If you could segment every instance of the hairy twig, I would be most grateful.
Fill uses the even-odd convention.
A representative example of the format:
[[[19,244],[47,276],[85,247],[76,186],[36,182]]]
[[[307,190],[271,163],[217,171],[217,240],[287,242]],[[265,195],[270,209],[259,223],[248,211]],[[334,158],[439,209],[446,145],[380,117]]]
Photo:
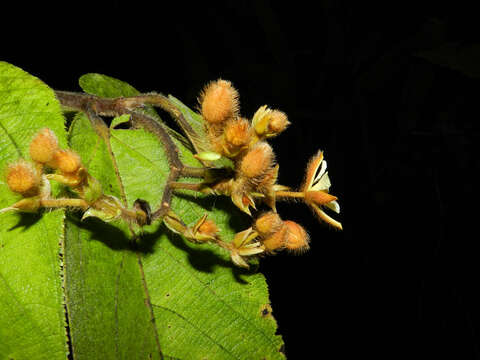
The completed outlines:
[[[109,145],[109,129],[106,125],[101,116],[113,117],[126,114],[130,115],[130,119],[133,126],[143,128],[156,136],[164,147],[171,172],[170,172],[167,183],[163,192],[160,208],[154,211],[152,215],[152,220],[163,218],[170,208],[173,188],[172,190],[170,183],[175,182],[181,176],[205,178],[208,169],[204,168],[196,168],[185,166],[180,159],[179,154],[179,150],[169,135],[165,126],[151,116],[140,111],[145,104],[149,104],[160,107],[172,115],[182,128],[193,133],[194,131],[186,121],[180,111],[172,104],[168,98],[160,94],[148,94],[125,98],[126,97],[114,98],[103,98],[96,96],[87,94],[62,91],[55,91],[56,95],[63,107],[86,113],[93,127],[99,136]]]

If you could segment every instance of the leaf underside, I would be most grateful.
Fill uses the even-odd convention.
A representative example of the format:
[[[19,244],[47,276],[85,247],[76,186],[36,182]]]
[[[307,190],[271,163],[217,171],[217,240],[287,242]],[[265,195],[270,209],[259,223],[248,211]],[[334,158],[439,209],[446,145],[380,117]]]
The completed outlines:
[[[260,274],[235,268],[225,252],[212,245],[195,245],[171,233],[158,222],[144,228],[141,238],[132,240],[139,229],[119,221],[106,224],[91,218],[81,221],[81,213],[68,212],[65,223],[65,238],[63,242],[64,211],[53,211],[41,216],[6,214],[0,215],[0,307],[13,310],[0,313],[0,358],[66,358],[63,295],[66,302],[74,359],[158,359],[162,357],[176,359],[282,359],[282,338],[276,334],[276,323],[269,311],[268,291],[264,277]],[[155,136],[141,129],[111,129],[108,141],[96,134],[85,115],[77,114],[68,133],[69,145],[79,153],[90,174],[100,181],[105,193],[116,196],[130,208],[137,198],[147,200],[154,210],[158,208],[169,171],[164,149]],[[172,208],[188,224],[192,224],[205,213],[218,224],[225,239],[231,239],[234,233],[245,228],[245,218],[233,207],[228,199],[200,196],[185,190],[173,199]],[[61,143],[65,144],[63,121],[55,97],[56,115],[34,120],[36,126],[26,124],[19,130],[11,119],[33,112],[30,103],[9,113],[4,111],[4,97],[0,101],[0,131],[18,132],[23,138],[13,138],[24,157],[30,139],[38,128],[51,127],[61,138]],[[79,82],[86,92],[106,97],[129,96],[139,93],[130,86],[113,78],[97,74],[86,74]],[[0,165],[20,156],[12,141],[8,142],[2,134],[0,142]],[[184,164],[199,166],[198,160],[176,139]],[[0,206],[6,207],[16,200],[1,181]],[[65,292],[62,287],[61,266],[63,246],[65,267]],[[0,65],[0,90],[5,84],[2,66],[19,70],[9,65]],[[51,90],[36,80],[51,95]]]

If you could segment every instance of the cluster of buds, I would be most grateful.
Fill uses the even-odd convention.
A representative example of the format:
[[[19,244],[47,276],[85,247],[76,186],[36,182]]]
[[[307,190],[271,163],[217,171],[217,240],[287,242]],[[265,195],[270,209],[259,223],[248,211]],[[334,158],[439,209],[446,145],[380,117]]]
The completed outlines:
[[[97,217],[105,221],[109,221],[120,218],[143,225],[149,221],[147,212],[138,205],[132,210],[124,208],[118,199],[113,196],[104,194],[100,184],[94,177],[90,175],[82,163],[79,155],[71,149],[60,149],[56,135],[48,128],[43,128],[35,135],[30,144],[29,150],[31,161],[27,161],[22,159],[9,165],[6,172],[6,182],[11,191],[22,195],[22,199],[9,207],[0,210],[0,212],[13,211],[34,212],[42,208],[70,208],[84,210],[83,218],[92,216]],[[55,181],[67,187],[74,196],[70,197],[54,198],[51,192],[51,181]]]
[[[266,140],[283,132],[290,124],[285,114],[278,110],[272,110],[263,105],[255,114],[251,121],[239,115],[239,94],[229,81],[221,79],[208,84],[199,97],[200,109],[212,150],[218,154],[232,160],[235,167],[235,177],[227,181],[223,180],[209,186],[203,191],[230,196],[235,205],[247,214],[251,215],[250,207],[256,209],[255,198],[260,198],[271,207],[275,208],[275,191],[281,189],[276,183],[278,172],[278,167],[275,163],[275,156],[273,150]]]
[[[253,227],[257,234],[267,253],[273,253],[279,250],[286,249],[293,252],[301,253],[309,249],[309,236],[303,227],[296,223],[289,220],[283,221],[277,213],[271,211],[260,215],[255,221]]]
[[[283,221],[276,212],[276,200],[302,199],[312,209],[319,219],[338,229],[342,228],[341,224],[326,214],[322,208],[326,207],[338,213],[339,209],[336,197],[329,194],[330,182],[322,152],[318,152],[309,162],[303,184],[298,191],[293,191],[289,187],[277,184],[279,166],[275,161],[275,155],[267,140],[282,133],[290,124],[285,113],[262,106],[256,112],[250,121],[239,114],[239,94],[229,81],[220,79],[208,84],[201,93],[199,99],[199,109],[203,118],[206,133],[211,151],[196,155],[201,160],[211,160],[222,156],[232,160],[234,167],[233,177],[212,180],[205,178],[201,185],[174,184],[176,188],[184,188],[195,189],[204,193],[230,196],[234,204],[245,213],[252,216],[251,208],[257,210],[257,203],[265,203],[272,210],[256,217],[251,227],[237,234],[234,240],[227,246],[220,240],[217,234],[209,240],[229,250],[233,261],[240,266],[249,267],[245,257],[252,256],[263,253],[272,254],[279,250],[285,249],[298,253],[309,249],[309,236],[303,227],[290,220]],[[198,233],[192,233],[191,229],[182,224],[184,236],[198,237]]]
[[[233,241],[228,249],[230,251],[232,260],[239,266],[248,268],[248,264],[245,260],[246,257],[263,253],[268,254],[274,254],[278,251],[285,249],[295,253],[301,253],[309,249],[309,235],[302,226],[295,222],[288,220],[282,220],[278,214],[272,211],[259,215],[254,222],[253,226],[243,231],[236,234]]]

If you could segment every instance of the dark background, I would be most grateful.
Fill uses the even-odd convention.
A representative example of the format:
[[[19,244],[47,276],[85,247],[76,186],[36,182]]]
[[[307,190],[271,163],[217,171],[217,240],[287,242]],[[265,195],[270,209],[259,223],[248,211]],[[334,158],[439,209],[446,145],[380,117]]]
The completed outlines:
[[[302,256],[283,254],[262,260],[260,269],[268,279],[273,310],[290,359],[344,359],[363,356],[373,359],[412,358],[480,359],[480,297],[477,293],[480,251],[476,229],[478,198],[473,192],[478,183],[479,154],[480,36],[478,16],[473,8],[462,7],[462,3],[375,3],[334,0],[318,1],[319,9],[305,3],[255,0],[222,3],[198,2],[194,5],[182,2],[176,6],[141,1],[65,2],[56,5],[24,4],[4,13],[0,58],[21,67],[57,89],[78,91],[77,78],[86,72],[98,72],[122,79],[140,90],[171,93],[193,107],[198,93],[205,82],[221,77],[232,81],[241,94],[242,113],[250,118],[258,107],[264,104],[286,111],[293,126],[272,142],[280,165],[280,183],[293,186],[300,185],[307,160],[319,149],[324,149],[332,181],[331,192],[341,199],[343,232],[332,231],[317,222],[305,205],[281,203],[278,207],[283,218],[300,222],[308,229],[312,239],[310,252]]]

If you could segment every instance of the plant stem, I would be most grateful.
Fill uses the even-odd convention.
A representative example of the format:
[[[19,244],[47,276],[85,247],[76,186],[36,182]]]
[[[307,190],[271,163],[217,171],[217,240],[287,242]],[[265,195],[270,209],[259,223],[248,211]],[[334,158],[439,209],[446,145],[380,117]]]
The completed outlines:
[[[152,94],[143,94],[126,98],[121,98],[117,99],[117,104],[123,104],[124,107],[132,109],[143,106],[145,104],[159,107],[168,112],[172,117],[179,125],[187,136],[191,135],[198,136],[194,130],[191,126],[185,119],[183,115],[173,103],[168,98],[161,94],[150,93]]]
[[[175,182],[171,182],[169,186],[173,189],[182,189],[187,190],[200,191],[201,189],[204,185],[201,183],[185,183]]]
[[[280,197],[301,198],[304,198],[305,196],[303,192],[284,191],[277,191],[275,194],[277,198]]]
[[[82,199],[62,198],[60,199],[48,199],[40,200],[40,205],[43,207],[53,208],[66,207],[79,207],[85,210],[89,207],[88,203],[84,200]]]
[[[153,213],[152,219],[160,218],[164,216],[170,207],[172,192],[169,183],[177,180],[181,175],[180,170],[184,168],[183,164],[180,159],[178,149],[166,130],[165,126],[148,115],[132,109],[143,105],[140,100],[151,99],[155,100],[156,104],[167,110],[171,114],[175,116],[175,120],[183,126],[187,123],[180,112],[168,99],[161,95],[126,98],[102,98],[97,96],[79,93],[60,91],[55,91],[56,95],[62,105],[67,108],[83,112],[88,116],[96,132],[108,143],[110,133],[108,128],[100,116],[119,116],[125,114],[130,114],[132,124],[141,127],[155,135],[164,146],[168,162],[170,166],[171,170],[168,181],[162,196],[161,207]]]

